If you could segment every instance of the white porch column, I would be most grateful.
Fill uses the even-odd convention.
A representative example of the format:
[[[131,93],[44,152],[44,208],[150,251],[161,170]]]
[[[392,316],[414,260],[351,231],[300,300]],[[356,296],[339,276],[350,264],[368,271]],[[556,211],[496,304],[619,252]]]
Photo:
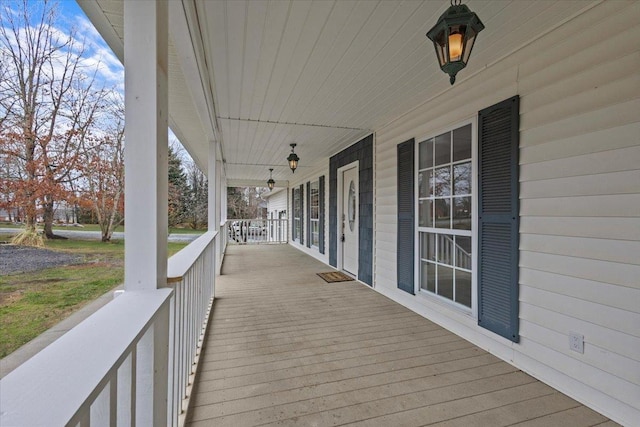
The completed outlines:
[[[222,221],[222,211],[226,197],[226,190],[223,191],[222,185],[223,177],[223,166],[222,161],[217,161],[217,172],[216,183],[218,199],[218,204],[215,212],[216,216],[216,222],[218,229],[222,232],[226,232],[224,228],[220,225]],[[216,270],[217,274],[220,274],[222,265],[224,247],[226,239],[221,236],[217,240],[217,246],[216,251],[217,255],[216,264]]]
[[[125,290],[149,290],[166,286],[167,268],[167,258],[168,140],[167,58],[168,46],[168,15],[166,2],[140,1],[124,1],[125,57],[125,105],[126,109],[125,188]]]
[[[220,206],[219,199],[219,172],[217,158],[217,142],[209,142],[208,169],[208,231],[220,231],[218,212]],[[222,236],[218,235],[214,243],[215,249],[212,261],[214,277],[220,273],[220,242]],[[215,279],[214,281],[214,293],[215,291]]]
[[[124,1],[125,106],[126,110],[125,184],[125,291],[152,291],[167,285],[168,148],[168,100],[167,77],[168,27],[168,9],[166,1]],[[136,426],[156,426],[167,425],[169,308],[165,307],[136,348],[135,404]]]
[[[226,191],[223,191],[222,185],[223,177],[223,168],[222,161],[218,160],[217,163],[217,185],[218,203],[216,213],[218,227],[220,227],[221,222],[223,217],[222,214],[222,209],[224,205],[223,199],[226,199]]]
[[[216,158],[217,156],[217,142],[209,142],[208,169],[208,230],[211,231],[219,230],[219,221],[217,213],[219,208],[218,197],[219,197],[218,186],[218,167]]]
[[[227,221],[227,183],[226,176],[222,176],[221,183],[220,181],[221,201],[221,210],[220,208],[221,221]]]

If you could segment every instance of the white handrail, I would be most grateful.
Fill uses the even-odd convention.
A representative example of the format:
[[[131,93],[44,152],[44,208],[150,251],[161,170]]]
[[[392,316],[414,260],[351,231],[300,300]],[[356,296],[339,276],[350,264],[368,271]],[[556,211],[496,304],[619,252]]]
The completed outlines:
[[[135,402],[136,387],[133,382],[145,367],[134,363],[134,372],[128,376],[133,379],[129,384],[118,384],[118,371],[128,358],[136,358],[137,346],[146,334],[153,331],[155,326],[160,329],[164,326],[156,323],[169,310],[169,299],[172,293],[169,288],[151,291],[133,291],[125,292],[33,357],[0,381],[0,426],[32,426],[73,425],[90,417],[100,419],[114,426],[118,413],[112,410],[104,412],[94,410],[100,407],[116,407],[110,400],[114,394],[102,392],[114,387],[127,389]],[[129,407],[133,412],[129,417],[136,417],[136,404]],[[107,405],[103,404],[102,399],[107,399]],[[122,412],[126,408],[117,408]]]
[[[103,425],[178,426],[185,422],[189,391],[192,385],[214,295],[217,232],[207,232],[168,261],[168,288],[146,291],[126,291],[0,381],[0,426]]]
[[[207,231],[187,246],[169,258],[167,266],[167,276],[169,284],[170,283],[179,281],[193,265],[205,249],[215,238],[219,233],[216,231]]]

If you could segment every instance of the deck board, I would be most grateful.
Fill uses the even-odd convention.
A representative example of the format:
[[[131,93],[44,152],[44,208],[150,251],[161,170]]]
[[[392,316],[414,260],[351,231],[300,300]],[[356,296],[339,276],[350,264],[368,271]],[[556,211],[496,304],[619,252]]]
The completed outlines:
[[[285,426],[317,425],[400,426],[445,425],[450,426],[546,425],[594,425],[609,421],[604,417],[431,322],[357,282],[326,283],[315,274],[331,270],[326,265],[286,245],[272,246],[230,246],[226,255],[222,274],[216,281],[216,298],[189,413],[188,425],[241,427],[262,425]]]

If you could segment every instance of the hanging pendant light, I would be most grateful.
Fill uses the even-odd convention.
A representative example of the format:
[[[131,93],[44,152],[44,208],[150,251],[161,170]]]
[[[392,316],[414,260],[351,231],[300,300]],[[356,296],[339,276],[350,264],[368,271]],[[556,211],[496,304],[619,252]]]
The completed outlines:
[[[275,185],[275,181],[273,180],[272,175],[273,168],[270,168],[270,177],[268,181],[267,180],[267,184],[269,191],[272,191]]]
[[[298,167],[299,157],[295,154],[294,150],[297,144],[296,143],[292,143],[289,145],[293,148],[291,148],[291,152],[287,159],[289,166],[292,171],[292,173],[295,173],[296,168]]]
[[[453,86],[456,78],[456,74],[466,66],[470,56],[477,34],[485,28],[478,16],[459,0],[451,0],[451,5],[439,19],[435,26],[426,35],[434,44],[440,67],[444,72],[450,75],[450,82]]]

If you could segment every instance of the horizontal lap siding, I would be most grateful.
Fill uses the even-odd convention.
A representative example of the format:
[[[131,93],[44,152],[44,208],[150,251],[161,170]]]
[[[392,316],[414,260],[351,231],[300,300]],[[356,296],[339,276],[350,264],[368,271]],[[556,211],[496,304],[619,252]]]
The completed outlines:
[[[268,213],[275,212],[274,219],[278,219],[277,212],[282,211],[287,211],[287,201],[288,191],[285,189],[281,191],[268,198]]]
[[[385,293],[404,302],[468,338],[504,353],[510,347],[510,359],[535,375],[610,416],[626,422],[640,416],[640,242],[640,56],[639,47],[640,33],[640,2],[604,2],[496,64],[479,73],[392,122],[376,133],[376,186],[376,285]],[[396,145],[410,138],[423,139],[476,115],[479,110],[516,94],[520,94],[520,300],[521,344],[510,346],[500,339],[477,330],[474,319],[465,317],[425,298],[396,295],[394,256],[396,248],[393,231],[396,227]],[[570,330],[585,335],[584,355],[569,350],[568,336]],[[579,31],[581,37],[569,36]],[[616,50],[610,46],[627,46]]]

